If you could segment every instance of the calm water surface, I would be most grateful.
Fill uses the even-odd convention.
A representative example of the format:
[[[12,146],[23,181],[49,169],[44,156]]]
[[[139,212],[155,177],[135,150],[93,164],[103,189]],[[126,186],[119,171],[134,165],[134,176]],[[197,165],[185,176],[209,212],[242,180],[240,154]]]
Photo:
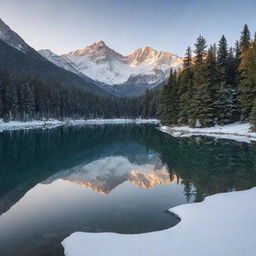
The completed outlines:
[[[102,126],[72,127],[63,127],[54,129],[6,132],[0,134],[0,256],[64,255],[60,242],[74,231],[99,232],[135,233],[149,232],[169,228],[177,224],[180,219],[166,211],[171,207],[186,203],[201,201],[205,196],[221,192],[246,189],[256,186],[256,145],[204,137],[186,138],[174,138],[155,129],[154,125],[106,125]]]

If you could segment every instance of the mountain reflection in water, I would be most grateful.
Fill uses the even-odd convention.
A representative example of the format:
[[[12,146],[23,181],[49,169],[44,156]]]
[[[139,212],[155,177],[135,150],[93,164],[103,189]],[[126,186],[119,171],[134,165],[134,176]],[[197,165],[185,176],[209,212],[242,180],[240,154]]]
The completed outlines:
[[[172,227],[179,222],[178,218],[165,211],[171,207],[189,202],[202,201],[207,195],[233,190],[247,189],[256,186],[256,145],[204,137],[190,138],[174,138],[155,129],[154,125],[106,125],[104,126],[64,127],[48,130],[17,131],[0,133],[0,231],[0,249],[1,255],[9,256],[30,255],[50,255],[59,256],[64,254],[60,242],[74,231],[97,232],[138,233],[154,231]]]
[[[175,176],[171,176],[169,171],[163,165],[160,158],[154,154],[149,154],[148,157],[149,162],[142,164],[131,163],[127,158],[120,156],[108,157],[94,161],[88,164],[76,166],[69,170],[55,174],[53,177],[49,178],[46,182],[51,182],[56,179],[62,179],[94,190],[100,193],[108,194],[116,187],[124,182],[128,181],[137,186],[150,189],[158,185],[168,184],[177,180]]]

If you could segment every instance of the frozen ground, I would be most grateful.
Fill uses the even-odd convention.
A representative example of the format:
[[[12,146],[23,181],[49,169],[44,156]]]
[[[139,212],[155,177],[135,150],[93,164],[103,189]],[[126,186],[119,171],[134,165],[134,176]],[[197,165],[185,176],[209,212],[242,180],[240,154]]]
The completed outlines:
[[[105,255],[118,256],[160,256],[226,256],[256,256],[256,248],[255,244],[256,238],[256,188],[238,192],[223,193],[208,197],[202,202],[182,205],[169,209],[181,218],[181,222],[174,227],[163,231],[134,235],[126,235],[111,233],[88,233],[78,232],[74,233],[62,242],[66,256],[79,256],[94,255],[101,256]]]
[[[60,121],[53,119],[45,121],[37,120],[36,120],[24,122],[16,121],[4,122],[0,119],[0,132],[7,130],[31,129],[40,128],[54,128],[60,126],[84,125],[90,125],[109,124],[113,124],[134,123],[138,124],[149,123],[159,123],[159,121],[155,119],[99,119],[77,120],[72,120]]]
[[[221,126],[216,126],[208,128],[191,128],[187,126],[176,127],[162,126],[159,129],[160,131],[171,134],[172,136],[179,137],[187,137],[195,135],[201,135],[213,137],[230,139],[243,142],[247,142],[256,141],[256,133],[251,132],[250,129],[250,124],[237,122],[229,125]]]

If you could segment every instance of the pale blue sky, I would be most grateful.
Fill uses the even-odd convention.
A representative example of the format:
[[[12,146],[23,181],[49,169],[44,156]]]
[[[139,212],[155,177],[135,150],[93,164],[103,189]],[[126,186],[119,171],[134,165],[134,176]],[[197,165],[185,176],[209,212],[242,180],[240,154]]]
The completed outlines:
[[[57,53],[65,53],[75,49],[82,48],[96,41],[103,40],[111,47],[123,54],[129,54],[134,50],[148,45],[158,50],[170,51],[182,56],[188,44],[192,46],[200,33],[206,37],[208,44],[218,41],[222,34],[226,35],[229,42],[233,44],[239,37],[243,25],[247,23],[253,35],[256,28],[256,0],[250,0],[0,0],[0,17],[14,30],[24,38],[26,42],[36,49],[48,48]]]

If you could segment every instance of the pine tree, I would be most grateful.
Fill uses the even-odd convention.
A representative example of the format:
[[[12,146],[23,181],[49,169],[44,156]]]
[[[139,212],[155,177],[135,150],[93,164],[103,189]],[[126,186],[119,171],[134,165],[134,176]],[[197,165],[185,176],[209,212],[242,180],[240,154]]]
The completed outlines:
[[[186,51],[185,56],[183,62],[183,66],[184,70],[191,70],[193,64],[192,59],[192,52],[190,47],[188,47]]]
[[[250,45],[251,38],[249,29],[247,25],[248,24],[245,24],[242,32],[241,33],[240,41],[240,45],[242,53],[243,53],[249,49]]]
[[[192,80],[193,82],[193,69],[192,71],[193,66],[192,57],[192,53],[190,47],[188,47],[183,61],[183,70],[179,75],[178,81],[178,85],[179,91],[178,89],[179,100],[179,104],[178,123],[181,124],[188,124],[189,120],[190,104],[193,92],[192,91],[193,85]]]
[[[210,87],[211,87],[208,77],[208,72],[206,62],[207,58],[206,45],[206,40],[200,35],[197,40],[195,44],[195,64],[193,70],[193,94],[190,106],[190,111],[189,116],[190,122],[190,126],[195,127],[205,127],[213,125],[213,114],[214,110],[213,105],[213,101]]]
[[[223,35],[220,40],[218,46],[217,60],[218,74],[219,82],[227,82],[227,64],[228,58],[227,41],[224,35]]]
[[[19,102],[19,110],[21,117],[22,120],[26,120],[33,119],[34,115],[35,107],[35,99],[31,88],[28,82],[24,83],[25,84],[20,85]]]
[[[256,67],[256,44],[252,44],[250,48],[242,55],[242,58],[241,63],[239,69],[241,73],[240,95],[241,109],[242,119],[244,120],[248,120],[253,107],[253,103],[256,97],[256,71],[255,73]]]
[[[230,47],[228,52],[227,61],[226,71],[227,75],[226,79],[226,83],[231,85],[235,85],[236,83],[236,71],[237,73],[236,66],[236,62],[234,54],[234,49],[231,47]]]
[[[195,44],[195,51],[194,49],[195,57],[195,65],[201,65],[204,63],[206,56],[206,52],[207,54],[206,49],[207,47],[205,38],[200,35],[199,36]]]
[[[235,81],[235,82],[237,86],[240,82],[241,78],[239,68],[241,61],[241,49],[240,45],[238,41],[236,41],[235,48],[234,61],[235,63],[234,62],[236,72]]]
[[[13,120],[17,118],[18,114],[18,101],[17,88],[15,83],[12,79],[8,78],[10,79],[4,82],[4,94],[3,98],[4,108],[4,117],[5,121]]]
[[[221,83],[217,92],[216,108],[216,112],[218,113],[216,120],[217,124],[222,125],[228,124],[238,120],[236,120],[236,118],[238,110],[237,99],[237,95],[236,90],[233,89],[231,85],[227,85],[226,83],[222,82]]]
[[[239,80],[238,67],[236,57],[234,54],[234,49],[231,47],[229,50],[227,61],[227,82],[228,88],[230,91],[231,98],[230,100],[232,103],[231,110],[230,110],[233,114],[231,119],[230,122],[235,122],[240,120],[240,112],[239,93]]]
[[[4,108],[3,99],[4,87],[3,82],[4,81],[0,80],[0,119],[3,115]]]
[[[166,124],[176,124],[178,119],[178,97],[177,76],[177,72],[171,70],[170,72],[170,76],[166,85],[165,85],[161,95],[161,106],[162,112],[161,114],[163,123]]]
[[[250,115],[250,123],[252,124],[253,128],[253,129],[256,133],[256,100],[255,98],[252,111]]]
[[[217,57],[216,46],[215,44],[210,46],[208,50],[206,61],[207,74],[209,81],[212,85],[216,85],[217,81],[218,83],[217,75],[218,77],[217,61]]]

